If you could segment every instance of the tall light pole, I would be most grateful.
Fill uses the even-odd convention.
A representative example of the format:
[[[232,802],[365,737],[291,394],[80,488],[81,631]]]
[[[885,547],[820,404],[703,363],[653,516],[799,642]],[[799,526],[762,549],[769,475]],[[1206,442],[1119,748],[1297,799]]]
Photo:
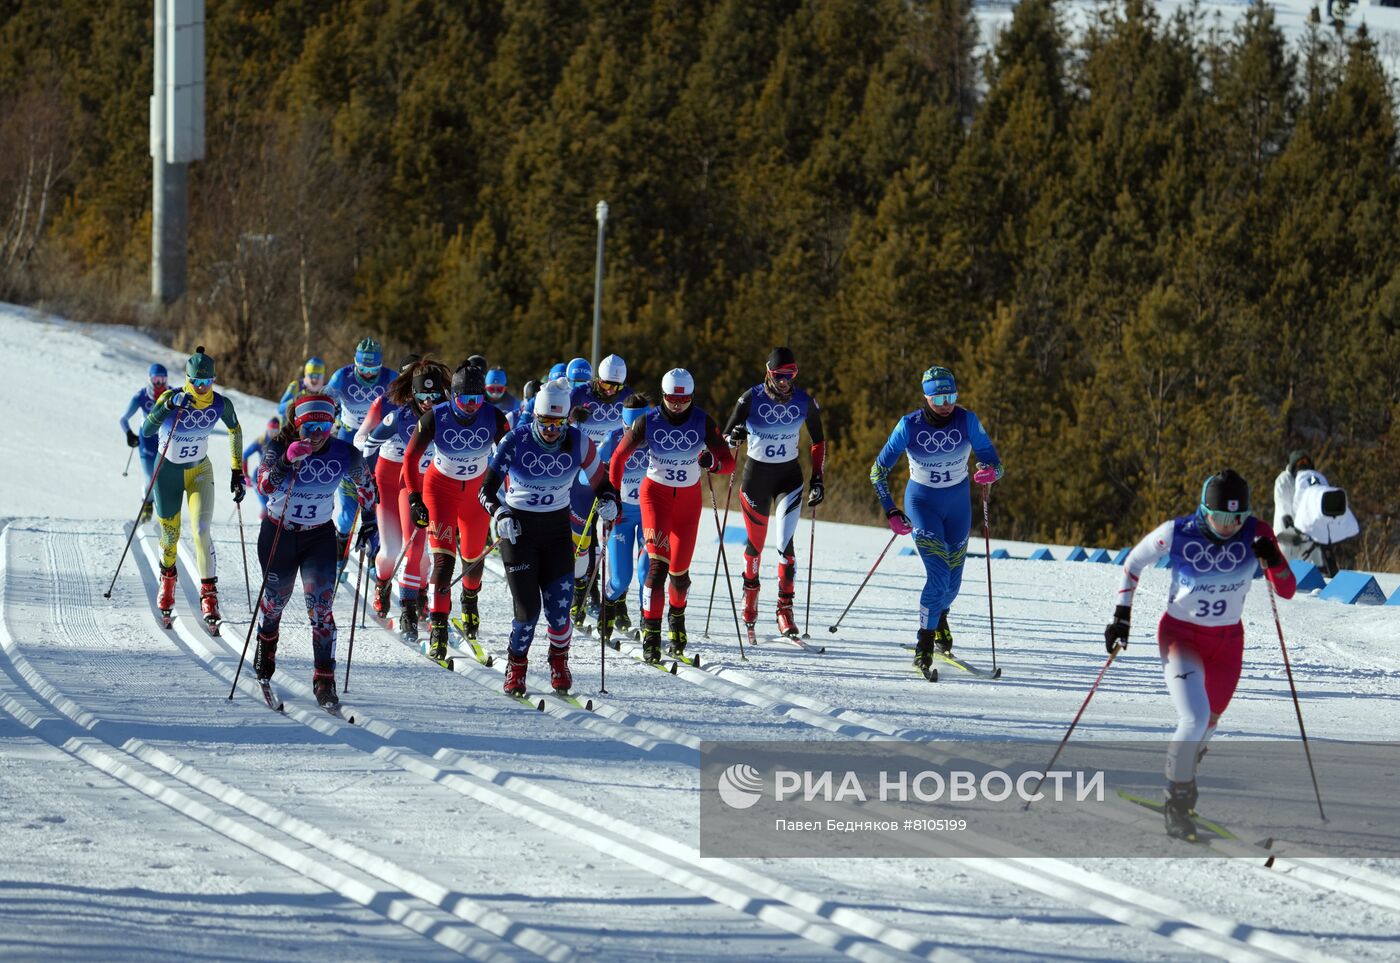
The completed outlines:
[[[596,217],[598,226],[595,273],[595,287],[591,357],[592,369],[596,374],[600,360],[601,328],[601,306],[603,287],[604,253],[606,224],[610,208],[605,200],[600,200],[596,206]]]
[[[150,105],[150,151],[153,162],[152,227],[152,299],[159,305],[168,305],[179,299],[187,289],[188,201],[188,164],[204,157],[204,0],[154,0],[154,87]]]

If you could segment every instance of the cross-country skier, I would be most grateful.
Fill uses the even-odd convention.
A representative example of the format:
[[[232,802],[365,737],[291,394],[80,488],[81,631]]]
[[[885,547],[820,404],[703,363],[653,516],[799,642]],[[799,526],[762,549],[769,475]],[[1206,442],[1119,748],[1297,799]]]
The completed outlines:
[[[485,377],[485,393],[490,403],[507,416],[512,415],[519,406],[520,402],[508,389],[507,371],[503,368],[495,365],[487,371]]]
[[[335,593],[336,539],[333,524],[335,494],[346,479],[355,487],[360,504],[367,513],[374,508],[375,490],[359,453],[349,442],[332,437],[337,403],[327,394],[311,394],[298,397],[290,407],[290,422],[267,447],[257,474],[258,490],[269,498],[256,549],[267,583],[260,600],[254,666],[259,680],[270,680],[274,673],[282,612],[294,591],[299,570],[311,627],[314,664],[312,685],[317,702],[325,707],[337,705],[335,649],[336,629],[332,605]],[[362,545],[372,537],[375,524],[369,517],[359,531]]]
[[[788,347],[775,347],[768,357],[765,380],[742,393],[723,431],[733,449],[747,441],[746,459],[740,491],[747,538],[744,551],[743,618],[752,639],[758,614],[760,560],[772,512],[779,550],[777,604],[776,614],[779,630],[783,635],[799,636],[793,611],[796,565],[793,542],[800,516],[804,479],[799,459],[800,432],[805,423],[809,435],[812,474],[807,506],[818,506],[824,498],[823,473],[825,446],[819,406],[805,391],[794,384],[798,369],[794,353]]]
[[[353,363],[340,368],[330,378],[325,392],[337,402],[338,439],[351,442],[374,401],[383,395],[396,374],[383,366],[383,354],[379,342],[367,336],[357,346]],[[338,542],[338,578],[342,575],[348,559],[348,541],[357,515],[355,492],[347,481],[336,498],[337,508],[335,523]]]
[[[951,655],[953,640],[946,616],[960,589],[971,519],[967,461],[971,453],[979,459],[971,481],[989,487],[1004,473],[996,451],[975,413],[956,404],[958,393],[952,372],[936,364],[925,371],[920,381],[926,404],[900,419],[871,468],[870,477],[892,530],[898,535],[913,534],[916,548],[927,573],[920,599],[920,618],[913,664],[927,675],[936,648]],[[909,479],[905,489],[903,512],[896,506],[887,479],[902,453],[909,457]]]
[[[546,618],[552,688],[563,694],[573,686],[568,660],[572,634],[569,610],[574,560],[569,515],[570,490],[580,470],[586,474],[597,498],[597,516],[608,523],[616,519],[619,510],[616,491],[602,471],[594,444],[568,420],[570,391],[567,381],[562,379],[544,384],[534,398],[534,420],[511,431],[500,440],[481,486],[480,501],[493,518],[514,606],[504,690],[510,694],[524,694],[529,652],[541,611]]]
[[[509,429],[504,414],[486,402],[483,369],[463,364],[453,374],[449,398],[423,414],[405,453],[405,469],[409,508],[416,526],[426,525],[431,556],[430,657],[443,661],[447,656],[448,622],[451,610],[451,583],[456,557],[460,549],[464,571],[461,596],[463,619],[469,638],[476,638],[479,625],[478,598],[487,551],[490,519],[478,499],[491,449]],[[433,454],[430,466],[425,473],[416,468],[422,453],[431,444]]]
[[[616,489],[623,482],[625,467],[633,451],[644,444],[648,450],[648,467],[639,494],[649,565],[643,591],[642,638],[644,658],[651,663],[660,661],[660,621],[667,599],[667,579],[670,575],[668,627],[671,654],[683,657],[688,639],[684,619],[690,581],[689,571],[703,502],[699,484],[702,470],[721,475],[734,471],[734,457],[710,414],[694,405],[694,379],[688,371],[677,368],[667,372],[662,381],[662,402],[624,432],[612,457],[611,480]]]
[[[251,466],[252,459],[256,456],[260,464],[267,445],[279,434],[282,426],[282,420],[277,416],[273,416],[267,423],[264,434],[256,439],[244,449],[242,456],[245,485],[252,485],[259,498],[264,514],[266,510],[267,498],[254,484],[256,476]]]
[[[148,382],[133,395],[120,421],[129,448],[137,448],[146,481],[149,486],[158,453],[158,440],[153,434],[149,436],[132,431],[129,422],[133,414],[140,412],[143,423],[168,385],[168,371],[161,363],[152,363],[148,370]],[[149,498],[144,502],[138,523],[143,524],[151,518],[154,502]]]
[[[533,400],[539,389],[541,383],[531,379],[522,386],[522,398],[517,408],[510,415],[510,423],[512,430],[524,424],[529,424],[533,418]]]
[[[194,547],[201,588],[201,610],[206,624],[215,632],[221,619],[217,595],[216,553],[211,534],[214,489],[213,470],[206,453],[209,436],[220,421],[228,428],[232,471],[230,487],[235,502],[241,502],[245,493],[241,429],[231,400],[211,388],[215,378],[215,362],[200,345],[186,362],[186,383],[182,389],[167,389],[143,422],[143,435],[158,435],[166,454],[154,479],[155,512],[161,527],[160,543],[162,552],[157,607],[168,620],[173,609],[182,498],[187,495],[194,528]]]
[[[1133,600],[1141,572],[1164,556],[1170,559],[1170,584],[1167,607],[1158,624],[1157,639],[1166,684],[1178,712],[1178,724],[1167,755],[1165,823],[1169,835],[1193,840],[1196,829],[1189,816],[1197,800],[1196,763],[1234,693],[1241,672],[1244,636],[1241,618],[1245,598],[1251,586],[1257,557],[1275,591],[1284,599],[1293,597],[1297,585],[1270,526],[1251,515],[1250,488],[1242,477],[1229,468],[1206,479],[1196,512],[1164,522],[1136,545],[1127,557],[1112,622],[1104,630],[1105,645],[1110,655],[1127,646]]]
[[[648,450],[644,445],[633,449],[625,462],[619,491],[621,511],[617,521],[613,523],[606,547],[607,589],[607,622],[600,625],[603,636],[610,638],[614,631],[626,631],[632,627],[626,601],[627,588],[633,577],[634,559],[636,563],[636,579],[640,595],[649,566],[640,508],[640,490],[648,465]],[[615,430],[608,443],[610,453],[615,450],[624,432],[649,412],[651,404],[645,395],[633,392],[623,403],[622,413],[623,426]]]
[[[623,404],[633,391],[626,386],[627,368],[624,360],[616,354],[610,354],[600,362],[597,377],[593,378],[589,363],[580,357],[569,365],[569,379],[572,387],[571,416],[598,450],[604,472],[608,473],[613,446],[612,437],[623,425]],[[596,618],[598,610],[598,590],[593,580],[597,562],[596,518],[592,516],[592,491],[581,477],[574,489],[571,504],[573,530],[578,558],[575,568],[574,592],[571,617],[575,625],[584,623],[586,610]],[[592,600],[586,598],[590,584],[594,586]],[[577,385],[577,378],[591,379]]]
[[[415,362],[392,383],[385,397],[394,406],[368,435],[364,449],[373,469],[378,491],[380,543],[376,561],[373,608],[381,618],[387,617],[393,570],[406,542],[409,546],[398,581],[401,603],[398,630],[407,641],[417,642],[420,594],[427,579],[423,528],[416,525],[410,513],[403,460],[409,443],[423,414],[446,399],[451,376],[445,365],[425,359]],[[434,452],[429,444],[419,461],[417,470],[426,472]]]
[[[286,421],[286,409],[289,403],[297,397],[304,394],[321,392],[325,389],[327,372],[326,364],[321,358],[313,356],[305,362],[302,374],[288,384],[282,395],[278,405],[278,417]]]
[[[395,407],[384,395],[380,395],[371,405],[354,436],[353,443],[362,454],[366,454],[366,442],[370,431],[379,424],[385,414]],[[413,365],[420,360],[420,354],[410,353],[401,359],[397,368],[398,376],[409,372]]]

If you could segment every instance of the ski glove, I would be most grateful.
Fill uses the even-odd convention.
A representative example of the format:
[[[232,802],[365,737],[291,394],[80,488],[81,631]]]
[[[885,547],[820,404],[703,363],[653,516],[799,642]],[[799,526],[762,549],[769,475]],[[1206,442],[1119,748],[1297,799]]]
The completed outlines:
[[[294,465],[310,456],[313,450],[313,446],[309,441],[301,440],[297,440],[289,444],[286,450],[285,456],[288,462]]]
[[[193,406],[193,398],[188,392],[181,390],[172,390],[167,393],[167,408],[180,409],[188,408]]]
[[[996,482],[1000,476],[1000,472],[997,467],[987,465],[979,462],[977,465],[977,469],[973,476],[974,483],[981,485],[990,485]]]
[[[605,523],[611,523],[615,521],[619,512],[617,496],[610,492],[599,493],[597,498],[596,513],[598,519]]]
[[[138,447],[139,441],[138,436],[133,431],[128,428],[126,431],[126,441],[129,448],[134,448]]]
[[[236,468],[231,470],[231,491],[233,495],[233,499],[236,504],[240,504],[244,498],[246,493],[246,484],[241,470]]]
[[[428,511],[420,493],[414,492],[408,496],[411,517],[415,526],[421,529],[428,527],[430,519]]]
[[[501,507],[495,514],[494,518],[497,537],[508,541],[514,545],[521,532],[519,523],[512,512],[508,507]]]
[[[1127,647],[1130,627],[1131,611],[1131,606],[1119,605],[1115,607],[1113,621],[1105,628],[1104,635],[1106,650],[1111,655]]]
[[[913,526],[907,515],[901,509],[895,508],[887,511],[887,521],[891,530],[897,535],[909,535],[913,530]]]
[[[716,466],[716,461],[712,453],[708,450],[702,450],[697,459],[698,466],[707,471],[713,471]]]
[[[736,449],[746,440],[747,434],[747,426],[741,423],[735,425],[728,434],[726,439],[728,444],[731,449]]]
[[[356,548],[362,551],[368,551],[371,547],[378,534],[377,525],[375,521],[366,520],[362,523],[357,536],[356,544]]]
[[[1283,558],[1275,542],[1266,536],[1260,535],[1253,540],[1253,549],[1256,556],[1266,569],[1273,569],[1283,564]]]
[[[590,408],[586,405],[578,405],[572,409],[570,416],[571,420],[577,423],[582,423],[588,420],[590,416]]]
[[[824,499],[824,486],[822,477],[818,475],[814,475],[810,481],[809,492],[807,502],[808,506],[814,508],[822,503]]]

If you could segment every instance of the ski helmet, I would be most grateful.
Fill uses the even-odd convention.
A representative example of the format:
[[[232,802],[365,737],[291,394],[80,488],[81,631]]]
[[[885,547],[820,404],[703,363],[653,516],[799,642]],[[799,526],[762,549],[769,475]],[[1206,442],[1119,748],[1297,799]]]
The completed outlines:
[[[357,367],[377,369],[382,366],[383,354],[380,343],[372,337],[366,337],[359,342],[356,349],[354,362]]]
[[[482,369],[465,362],[455,370],[453,375],[452,384],[452,392],[453,396],[462,395],[475,395],[479,396],[485,394],[485,381]]]
[[[927,396],[940,395],[954,395],[954,400],[957,393],[956,381],[951,371],[944,366],[934,365],[925,370],[921,378],[923,394]]]
[[[795,356],[791,349],[785,346],[774,347],[768,358],[766,368],[770,376],[776,373],[781,373],[789,370],[795,375],[798,367]]]
[[[566,376],[567,367],[565,363],[561,362],[552,366],[545,381],[553,381]]]
[[[610,354],[599,363],[597,376],[600,381],[619,385],[625,383],[627,376],[627,367],[625,361],[619,356],[615,354]]]
[[[213,379],[215,375],[215,363],[213,358],[205,353],[204,345],[199,345],[187,361],[186,366],[186,377],[192,379]]]
[[[663,377],[662,385],[663,399],[668,409],[678,412],[683,410],[693,401],[694,387],[694,379],[686,369],[676,368],[667,372]]]
[[[1217,513],[1234,513],[1244,515],[1250,512],[1250,492],[1248,484],[1238,473],[1231,469],[1226,469],[1207,478],[1202,489],[1200,501],[1200,509],[1204,514]]]
[[[507,385],[507,375],[504,369],[497,367],[492,367],[486,373],[484,381],[486,395],[494,401],[500,399],[505,393]]]
[[[413,377],[413,389],[414,395],[437,395],[441,401],[447,386],[442,384],[440,375],[434,366],[426,366],[417,370]]]
[[[577,357],[569,362],[566,369],[566,377],[572,387],[580,387],[592,380],[593,375],[590,363],[585,358]]]
[[[541,385],[533,400],[533,410],[536,417],[567,417],[570,409],[571,388],[567,380],[561,378],[549,381]]]

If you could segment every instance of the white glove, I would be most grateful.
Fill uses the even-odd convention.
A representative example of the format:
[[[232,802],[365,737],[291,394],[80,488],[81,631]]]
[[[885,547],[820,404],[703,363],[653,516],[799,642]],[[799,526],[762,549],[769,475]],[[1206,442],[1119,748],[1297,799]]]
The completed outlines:
[[[521,533],[520,525],[509,508],[503,507],[494,515],[496,533],[499,538],[509,541],[513,546]]]
[[[618,506],[616,500],[611,497],[600,497],[597,502],[596,513],[598,519],[605,523],[609,524],[615,521],[618,515]]]

